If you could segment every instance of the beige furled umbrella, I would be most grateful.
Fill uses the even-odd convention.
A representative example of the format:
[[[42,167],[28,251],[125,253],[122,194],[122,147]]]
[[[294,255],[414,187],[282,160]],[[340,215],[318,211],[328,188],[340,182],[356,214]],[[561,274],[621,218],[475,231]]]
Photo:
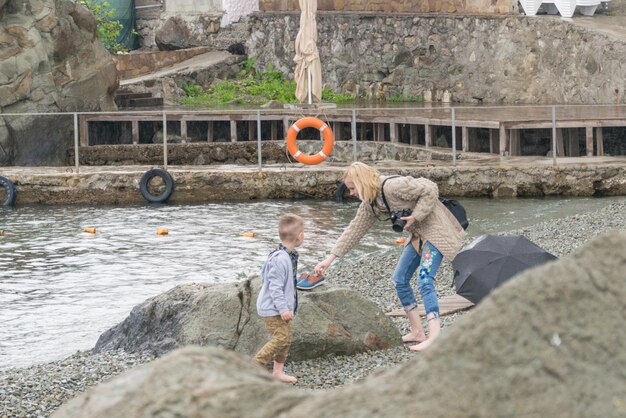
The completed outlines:
[[[300,28],[295,41],[295,55],[294,60],[296,64],[295,72],[296,90],[296,97],[300,103],[304,103],[321,102],[322,89],[321,70],[321,65],[317,45],[317,27],[316,22],[317,0],[299,0],[300,10],[301,8]]]

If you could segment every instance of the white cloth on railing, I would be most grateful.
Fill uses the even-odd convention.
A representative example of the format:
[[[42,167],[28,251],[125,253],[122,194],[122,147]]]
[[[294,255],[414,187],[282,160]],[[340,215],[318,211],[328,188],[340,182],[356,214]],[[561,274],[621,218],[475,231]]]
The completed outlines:
[[[581,14],[588,16],[592,16],[601,2],[606,8],[606,3],[611,0],[602,1],[600,0],[520,0],[520,3],[526,15],[531,16],[536,15],[540,6],[544,5],[544,8],[548,14],[559,14],[564,17],[572,17],[577,7]]]

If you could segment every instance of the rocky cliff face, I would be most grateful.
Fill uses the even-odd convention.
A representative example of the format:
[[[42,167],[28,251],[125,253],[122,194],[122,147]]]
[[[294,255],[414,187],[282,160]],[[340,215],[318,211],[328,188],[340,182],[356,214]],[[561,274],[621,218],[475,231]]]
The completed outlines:
[[[95,18],[87,9],[68,0],[0,0],[0,113],[18,113],[114,110],[113,94],[118,84],[118,77],[113,59],[97,38]],[[6,116],[0,119],[0,165],[62,165],[65,161],[67,149],[72,146],[72,136],[73,125],[71,116]]]

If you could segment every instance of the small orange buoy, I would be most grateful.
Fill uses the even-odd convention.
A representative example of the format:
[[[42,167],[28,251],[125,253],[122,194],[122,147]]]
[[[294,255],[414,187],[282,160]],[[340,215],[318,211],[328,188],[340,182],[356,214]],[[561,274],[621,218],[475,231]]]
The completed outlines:
[[[169,234],[169,230],[166,228],[158,228],[156,232],[157,235],[167,235]]]
[[[402,237],[397,239],[396,238],[395,243],[399,245],[404,244],[406,243],[406,239]]]
[[[96,228],[94,227],[88,227],[84,229],[83,232],[93,234],[97,233],[96,232]]]
[[[256,235],[255,233],[251,232],[244,232],[242,235],[245,237],[255,237]]]

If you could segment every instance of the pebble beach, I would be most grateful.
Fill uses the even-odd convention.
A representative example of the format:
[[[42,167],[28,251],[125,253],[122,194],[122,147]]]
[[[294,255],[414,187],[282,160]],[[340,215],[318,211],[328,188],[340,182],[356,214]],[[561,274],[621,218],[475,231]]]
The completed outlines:
[[[119,351],[94,355],[87,351],[81,351],[63,360],[26,367],[0,370],[0,418],[17,417],[47,417],[64,402],[97,384],[136,366],[154,360],[152,355],[131,354]],[[508,234],[521,234],[558,257],[566,256],[599,235],[626,228],[626,198],[598,210],[536,224],[522,229],[507,231]],[[397,347],[392,349],[363,353],[354,356],[330,357],[287,364],[286,371],[300,379],[296,387],[308,390],[327,390],[358,381],[379,370],[387,369],[404,362],[420,354],[411,352],[404,347]],[[328,285],[355,288],[387,312],[399,307],[394,288],[389,278],[402,248],[397,248],[355,259],[348,256],[336,262],[327,274]],[[449,261],[444,261],[437,276],[437,292],[440,297],[453,294],[452,279],[453,273]],[[465,311],[442,317],[444,333],[453,327],[456,320],[469,312]],[[392,319],[403,334],[408,332],[408,322],[403,318]]]

